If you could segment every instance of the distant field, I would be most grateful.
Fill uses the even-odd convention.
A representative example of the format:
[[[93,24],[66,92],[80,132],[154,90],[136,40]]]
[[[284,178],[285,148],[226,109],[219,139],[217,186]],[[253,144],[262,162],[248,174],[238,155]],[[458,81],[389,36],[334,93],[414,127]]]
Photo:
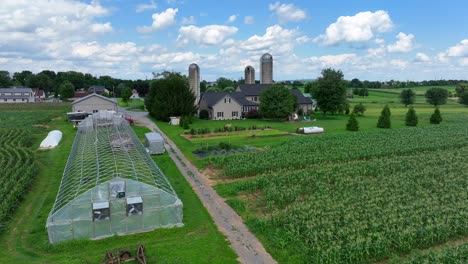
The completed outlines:
[[[399,94],[404,89],[412,89],[418,95],[424,95],[427,90],[433,88],[437,87],[446,89],[450,92],[454,93],[455,91],[456,86],[416,86],[416,87],[396,88],[388,88],[374,89],[370,89],[368,90],[375,91],[379,91],[384,92],[382,91]]]
[[[139,99],[132,99],[128,102],[127,103],[123,102],[121,98],[117,98],[117,99],[119,106],[131,111],[144,111],[144,102],[143,98]]]
[[[468,118],[464,118],[464,123],[414,128],[408,128],[300,138],[293,142],[276,146],[258,153],[243,153],[230,156],[212,158],[214,167],[219,169],[218,177],[247,178],[217,185],[218,193],[226,197],[229,204],[243,216],[249,227],[262,241],[270,253],[281,263],[364,263],[380,261],[396,255],[403,255],[414,249],[431,248],[447,241],[467,238],[468,198],[468,164],[464,161],[468,151]]]

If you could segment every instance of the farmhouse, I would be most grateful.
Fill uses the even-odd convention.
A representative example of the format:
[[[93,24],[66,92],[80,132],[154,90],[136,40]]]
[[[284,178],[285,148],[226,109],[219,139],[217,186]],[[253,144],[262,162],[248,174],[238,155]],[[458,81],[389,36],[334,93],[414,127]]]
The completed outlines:
[[[207,110],[209,119],[217,120],[242,119],[250,110],[258,110],[260,99],[260,95],[262,91],[268,89],[274,85],[272,84],[242,84],[233,92],[207,92],[203,93],[199,104],[199,110]],[[291,92],[297,99],[298,106],[297,110],[301,109],[305,113],[306,113],[313,109],[313,103],[311,99],[305,96],[298,90],[293,89]]]
[[[35,100],[34,94],[32,89],[30,88],[22,87],[20,88],[0,88],[0,103],[21,103],[34,102]]]
[[[95,93],[88,95],[77,100],[72,103],[72,112],[80,112],[95,113],[101,110],[112,111],[118,111],[117,103],[110,99],[98,94]]]
[[[112,113],[106,112],[100,112],[90,116],[81,122],[66,165],[60,187],[53,207],[48,217],[46,226],[50,243],[55,243],[75,239],[97,239],[115,235],[123,235],[148,231],[158,228],[178,226],[182,226],[183,210],[183,205],[165,176],[146,152],[145,148],[131,128],[126,120]]]
[[[91,93],[103,94],[107,93],[108,95],[109,91],[105,86],[97,85],[93,85],[88,88],[88,92]]]
[[[46,98],[44,90],[38,88],[34,88],[36,89],[33,89],[34,97],[35,97],[35,101],[44,101]]]

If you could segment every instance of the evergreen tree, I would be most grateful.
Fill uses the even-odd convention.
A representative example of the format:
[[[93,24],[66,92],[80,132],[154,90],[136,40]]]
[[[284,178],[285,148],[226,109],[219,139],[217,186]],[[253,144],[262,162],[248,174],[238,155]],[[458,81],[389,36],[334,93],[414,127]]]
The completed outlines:
[[[359,129],[359,125],[357,120],[353,112],[350,116],[350,117],[347,124],[346,125],[346,130],[351,131],[358,131]]]
[[[442,120],[441,114],[439,108],[435,108],[435,110],[433,114],[431,115],[430,119],[430,123],[433,124],[438,124],[443,121]]]
[[[417,126],[418,120],[418,118],[414,109],[411,105],[406,115],[406,119],[405,122],[406,126]]]
[[[378,120],[377,127],[380,128],[390,128],[391,126],[391,121],[390,119],[391,113],[389,108],[387,104],[383,109],[380,116]]]

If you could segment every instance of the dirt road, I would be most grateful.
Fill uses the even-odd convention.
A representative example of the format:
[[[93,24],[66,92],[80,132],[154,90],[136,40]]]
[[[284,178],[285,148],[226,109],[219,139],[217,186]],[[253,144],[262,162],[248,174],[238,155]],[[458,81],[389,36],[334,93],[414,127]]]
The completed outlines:
[[[254,264],[267,263],[277,263],[264,248],[257,238],[251,233],[243,222],[242,218],[230,207],[223,200],[210,185],[208,180],[204,176],[200,174],[196,167],[188,161],[171,139],[167,137],[145,113],[139,113],[123,111],[128,115],[133,117],[137,124],[144,126],[161,134],[166,143],[165,146],[170,156],[186,179],[190,184],[208,211],[221,232],[227,237],[238,256],[239,261],[242,263]]]

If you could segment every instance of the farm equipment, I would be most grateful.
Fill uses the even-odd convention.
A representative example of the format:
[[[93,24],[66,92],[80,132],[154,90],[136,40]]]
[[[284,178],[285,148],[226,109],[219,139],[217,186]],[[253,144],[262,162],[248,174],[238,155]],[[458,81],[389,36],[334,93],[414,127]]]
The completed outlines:
[[[137,250],[123,249],[119,249],[106,252],[104,259],[102,263],[105,264],[118,264],[129,261],[136,261],[136,263],[141,264],[147,264],[147,261],[144,252],[144,246],[142,245],[138,245],[136,249]]]

